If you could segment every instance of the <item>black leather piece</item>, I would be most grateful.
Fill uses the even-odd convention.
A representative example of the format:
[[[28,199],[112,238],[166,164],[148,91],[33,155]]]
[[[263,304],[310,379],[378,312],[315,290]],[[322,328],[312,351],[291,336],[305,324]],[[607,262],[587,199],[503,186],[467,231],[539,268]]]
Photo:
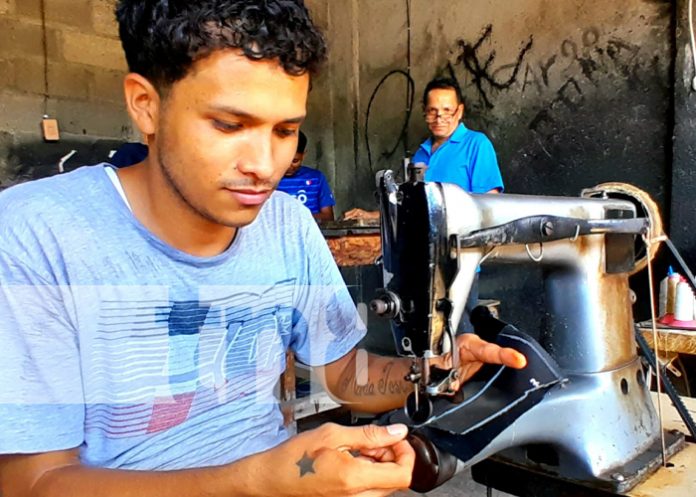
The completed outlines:
[[[422,439],[429,440],[439,451],[438,460],[443,460],[442,452],[453,455],[465,462],[479,453],[494,439],[523,414],[539,403],[549,390],[564,381],[562,371],[555,361],[533,338],[511,326],[495,320],[505,326],[499,327],[496,342],[501,346],[514,348],[526,356],[528,364],[524,369],[518,370],[496,365],[486,365],[461,389],[465,400],[457,405],[446,397],[431,398],[433,414],[428,420],[419,422],[410,419],[403,410],[393,411],[383,418],[386,423],[406,423]],[[424,459],[416,463],[423,475],[414,478],[414,482],[423,477],[423,482],[415,483],[423,488],[441,479],[423,469],[433,466],[432,449],[421,449],[417,456]]]
[[[416,455],[416,459],[410,488],[416,492],[425,493],[441,485],[453,477],[456,471],[457,463],[457,458],[450,454],[442,451],[429,440],[424,434],[416,432],[412,432],[407,439],[414,449]]]

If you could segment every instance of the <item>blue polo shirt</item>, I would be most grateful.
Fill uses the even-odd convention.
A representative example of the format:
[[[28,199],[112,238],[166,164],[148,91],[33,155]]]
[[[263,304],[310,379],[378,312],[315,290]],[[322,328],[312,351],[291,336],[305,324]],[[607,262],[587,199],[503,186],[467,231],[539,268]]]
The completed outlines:
[[[334,197],[328,182],[323,174],[318,170],[305,166],[301,166],[296,173],[292,176],[282,178],[277,189],[294,197],[307,207],[314,214],[319,213],[322,208],[336,205]]]
[[[461,122],[450,138],[432,153],[432,137],[422,143],[413,158],[413,163],[425,163],[428,167],[425,173],[425,180],[429,182],[440,182],[457,184],[468,192],[477,193],[484,193],[496,188],[502,192],[504,187],[495,152],[492,144],[485,134],[467,129]]]

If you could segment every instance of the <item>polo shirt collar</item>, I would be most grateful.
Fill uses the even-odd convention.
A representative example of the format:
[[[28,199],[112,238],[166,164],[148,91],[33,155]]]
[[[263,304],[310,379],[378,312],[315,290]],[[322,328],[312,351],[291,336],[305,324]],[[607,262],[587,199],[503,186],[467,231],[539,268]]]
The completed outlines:
[[[461,121],[455,130],[445,143],[449,142],[458,143],[462,141],[464,137],[468,130]],[[430,155],[432,152],[432,146],[433,144],[431,136],[421,145]]]

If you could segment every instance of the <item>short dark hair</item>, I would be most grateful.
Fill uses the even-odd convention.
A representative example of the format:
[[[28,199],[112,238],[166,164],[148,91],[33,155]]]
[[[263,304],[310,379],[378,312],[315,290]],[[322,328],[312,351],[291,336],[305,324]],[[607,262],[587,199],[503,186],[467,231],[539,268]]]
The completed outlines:
[[[451,78],[438,77],[433,79],[427,84],[423,94],[423,107],[427,106],[428,96],[430,91],[436,89],[450,89],[455,91],[458,104],[463,104],[464,102],[461,90],[459,84],[455,79]]]
[[[301,153],[301,154],[305,152],[307,143],[307,138],[305,134],[301,131],[299,131],[297,150],[296,153]]]
[[[142,75],[160,88],[165,88],[186,76],[193,64],[217,50],[228,49],[239,49],[252,60],[276,59],[288,74],[297,75],[316,72],[326,56],[326,45],[323,35],[314,24],[302,0],[118,0],[116,12],[120,36],[130,71]]]

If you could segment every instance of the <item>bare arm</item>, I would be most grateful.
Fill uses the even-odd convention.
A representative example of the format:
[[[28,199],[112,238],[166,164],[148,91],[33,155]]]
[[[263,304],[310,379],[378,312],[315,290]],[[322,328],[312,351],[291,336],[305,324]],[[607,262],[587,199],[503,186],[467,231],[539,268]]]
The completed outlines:
[[[407,397],[414,389],[413,384],[404,379],[410,369],[411,359],[403,358],[385,357],[367,353],[363,350],[354,349],[344,357],[321,368],[317,368],[319,376],[328,392],[341,403],[349,405],[354,410],[372,413],[379,413],[402,407]],[[457,348],[459,356],[459,377],[463,383],[473,376],[485,363],[500,364],[519,369],[525,367],[526,359],[523,355],[511,348],[502,348],[495,344],[487,342],[474,334],[467,333],[457,337]],[[444,368],[449,366],[452,358],[448,355],[433,359],[432,364]]]
[[[409,382],[404,379],[409,370],[411,361],[405,358],[386,357],[368,353],[364,350],[354,349],[349,353],[337,361],[321,368],[316,368],[321,380],[328,392],[340,403],[348,405],[351,409],[362,412],[377,413],[384,412],[401,407],[405,404],[407,396],[414,390],[413,383]]]
[[[207,497],[229,495],[233,488],[237,496],[255,496],[250,479],[254,474],[258,475],[262,457],[251,457],[232,465],[199,469],[161,472],[112,470],[86,467],[79,462],[77,449],[39,454],[2,456],[0,460],[0,488],[4,497],[46,497],[74,495],[135,497],[145,495],[155,497],[172,497],[184,495],[192,497]]]
[[[328,206],[326,207],[322,207],[318,213],[314,214],[314,218],[319,221],[334,221],[334,212],[332,206]]]
[[[4,497],[53,497],[76,496],[105,497],[223,497],[283,496],[288,497],[325,497],[349,495],[360,497],[379,497],[386,496],[409,485],[415,456],[409,444],[404,439],[408,431],[404,425],[352,427],[344,427],[328,423],[319,428],[303,433],[272,449],[223,466],[176,471],[132,471],[91,468],[80,464],[77,449],[30,455],[0,456],[0,494]]]

